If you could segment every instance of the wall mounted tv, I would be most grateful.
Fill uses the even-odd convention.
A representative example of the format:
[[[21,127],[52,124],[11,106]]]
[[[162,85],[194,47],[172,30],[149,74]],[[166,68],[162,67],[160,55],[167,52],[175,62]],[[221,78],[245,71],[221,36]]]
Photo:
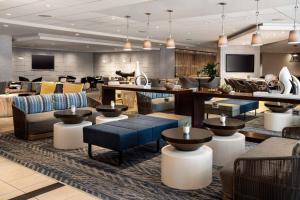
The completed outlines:
[[[255,56],[251,54],[227,54],[226,57],[226,72],[254,72],[254,62]]]
[[[32,55],[32,69],[35,70],[54,70],[54,56],[48,55]]]

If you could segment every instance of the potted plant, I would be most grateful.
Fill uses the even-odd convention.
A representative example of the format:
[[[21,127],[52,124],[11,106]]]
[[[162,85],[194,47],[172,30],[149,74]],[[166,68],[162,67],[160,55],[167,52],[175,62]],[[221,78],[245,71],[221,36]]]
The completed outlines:
[[[209,63],[203,67],[202,72],[210,77],[211,79],[217,76],[217,70],[216,68],[218,64],[216,63],[217,64],[211,63]]]

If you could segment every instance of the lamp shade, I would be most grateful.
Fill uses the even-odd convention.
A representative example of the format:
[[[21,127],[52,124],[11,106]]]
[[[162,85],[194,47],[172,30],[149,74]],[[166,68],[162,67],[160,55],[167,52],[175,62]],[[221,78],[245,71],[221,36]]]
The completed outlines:
[[[219,47],[224,47],[228,46],[228,42],[227,37],[226,35],[221,35],[220,37],[219,35],[218,46]]]
[[[169,49],[171,49],[175,48],[175,42],[173,38],[169,37],[168,37],[166,41],[165,47]]]
[[[298,30],[291,30],[289,33],[288,44],[300,44],[300,34]]]
[[[131,51],[132,50],[132,46],[130,41],[128,40],[127,39],[123,46],[123,50],[126,51]]]
[[[150,40],[144,40],[143,47],[144,50],[151,50],[152,48],[152,44]]]
[[[257,32],[258,33],[254,33],[252,36],[251,45],[254,46],[262,46],[263,44],[261,36],[261,34]]]

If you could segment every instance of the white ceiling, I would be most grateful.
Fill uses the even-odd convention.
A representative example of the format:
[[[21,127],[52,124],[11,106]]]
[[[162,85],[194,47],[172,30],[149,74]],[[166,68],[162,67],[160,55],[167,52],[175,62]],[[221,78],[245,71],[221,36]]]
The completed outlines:
[[[76,32],[81,34],[76,39],[81,40],[93,39],[110,41],[113,43],[118,42],[122,42],[126,36],[125,15],[131,15],[129,35],[135,41],[138,46],[145,37],[145,32],[146,18],[144,13],[148,12],[152,13],[151,18],[151,37],[158,46],[163,43],[168,33],[168,18],[167,9],[173,9],[173,34],[178,46],[194,48],[201,46],[211,46],[221,32],[221,19],[220,14],[221,8],[217,4],[222,0],[0,0],[0,33],[12,34],[16,38],[26,36],[36,35],[39,33],[70,36],[74,37]],[[256,2],[253,0],[223,0],[228,4],[225,9],[226,13],[225,30],[228,35],[233,34],[245,28],[255,24],[255,16]],[[292,19],[295,0],[260,0],[260,23],[271,23],[292,24]],[[273,31],[263,31],[262,33],[264,40],[272,42],[281,40],[287,37],[287,33],[278,34],[278,38],[269,39],[273,35]],[[246,37],[233,41],[232,44],[242,44],[249,40],[246,35]],[[49,43],[36,40],[38,42],[26,42],[31,44],[37,43],[41,46],[50,44]],[[47,18],[38,16],[39,15],[49,15],[52,17]],[[22,44],[16,43],[15,45],[26,46],[25,42]],[[101,49],[107,46],[95,45]],[[67,45],[66,42],[62,42],[61,46]],[[86,45],[78,43],[79,46]],[[9,25],[5,28],[3,25]]]

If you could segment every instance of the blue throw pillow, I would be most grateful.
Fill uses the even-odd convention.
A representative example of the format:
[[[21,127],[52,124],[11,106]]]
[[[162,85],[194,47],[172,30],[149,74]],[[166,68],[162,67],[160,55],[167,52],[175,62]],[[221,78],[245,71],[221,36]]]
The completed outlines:
[[[68,93],[66,94],[67,102],[67,107],[70,108],[71,108],[72,105],[76,105],[74,106],[78,108],[83,107],[87,107],[87,97],[85,92],[81,92],[79,93]]]
[[[13,100],[14,105],[21,110],[26,113],[28,113],[28,105],[26,97],[18,96],[16,97],[14,97]]]
[[[44,107],[44,112],[48,112],[53,110],[53,102],[52,95],[41,95],[42,99],[43,99]]]
[[[44,112],[44,105],[43,100],[41,96],[42,95],[36,95],[32,96],[27,96],[26,99],[27,97],[28,109],[28,113],[30,114],[35,113],[39,113]]]
[[[67,109],[67,99],[65,94],[54,94],[52,95],[53,101],[53,108],[56,110],[63,110]]]

